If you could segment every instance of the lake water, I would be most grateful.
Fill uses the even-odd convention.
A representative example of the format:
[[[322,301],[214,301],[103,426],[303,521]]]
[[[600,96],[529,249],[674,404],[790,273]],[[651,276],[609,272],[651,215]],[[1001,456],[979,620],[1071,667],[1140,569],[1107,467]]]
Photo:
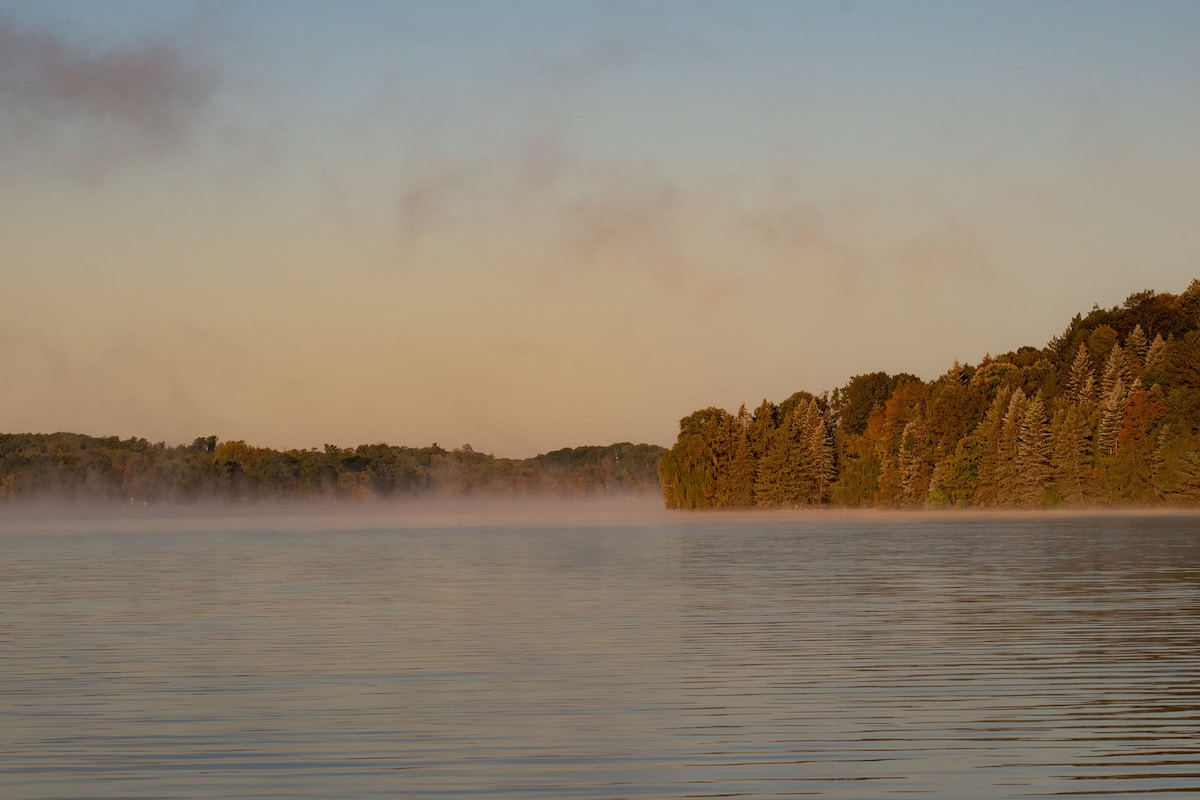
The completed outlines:
[[[754,518],[656,515],[647,520],[424,524],[200,521],[52,525],[9,522],[0,540],[0,798],[362,798],[1003,797],[1200,793],[1200,516],[902,517],[811,515]]]

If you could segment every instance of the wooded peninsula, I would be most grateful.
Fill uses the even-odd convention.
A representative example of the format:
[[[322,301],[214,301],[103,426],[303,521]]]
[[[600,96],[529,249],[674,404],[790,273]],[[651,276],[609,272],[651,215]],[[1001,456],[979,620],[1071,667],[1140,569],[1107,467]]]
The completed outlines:
[[[681,509],[826,506],[908,508],[1034,508],[1112,506],[1200,506],[1200,279],[1179,295],[1144,290],[1128,297],[1122,305],[1075,316],[1063,333],[1041,348],[1027,346],[968,367],[957,362],[931,383],[908,374],[873,373],[853,377],[845,386],[818,396],[800,390],[778,404],[765,400],[753,411],[706,408],[681,419],[677,442],[663,455],[659,470],[666,507]]]

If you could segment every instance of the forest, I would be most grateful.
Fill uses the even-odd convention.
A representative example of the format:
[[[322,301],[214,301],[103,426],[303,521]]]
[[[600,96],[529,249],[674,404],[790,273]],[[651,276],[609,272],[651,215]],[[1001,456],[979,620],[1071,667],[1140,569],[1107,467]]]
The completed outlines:
[[[526,459],[506,459],[475,451],[469,444],[449,451],[435,445],[419,448],[375,444],[346,448],[326,444],[323,449],[277,451],[210,436],[198,438],[190,445],[170,446],[138,438],[94,437],[71,433],[46,434],[0,434],[0,502],[49,499],[153,505],[207,501],[392,499],[429,496],[620,495],[659,491],[657,465],[664,449],[656,445],[621,443],[605,446],[565,448]]]
[[[659,473],[668,509],[843,507],[920,508],[968,507],[1001,508],[1200,506],[1200,279],[1179,295],[1146,290],[1131,295],[1119,306],[1078,315],[1042,349],[1028,346],[969,365],[954,363],[943,375],[927,382],[908,374],[877,372],[853,377],[844,386],[819,396],[800,390],[778,404],[765,400],[751,412],[744,405],[735,413],[711,406],[681,419],[677,441],[661,458]]]

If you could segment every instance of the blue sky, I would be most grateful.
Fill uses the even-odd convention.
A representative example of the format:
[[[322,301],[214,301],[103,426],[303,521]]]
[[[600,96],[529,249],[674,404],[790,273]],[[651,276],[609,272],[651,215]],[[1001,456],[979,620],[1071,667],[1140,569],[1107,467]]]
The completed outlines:
[[[0,398],[4,430],[68,430],[182,441],[211,433],[281,448],[374,442],[459,445],[516,457],[570,445],[628,440],[667,443],[690,410],[834,389],[856,374],[880,369],[934,378],[953,363],[1050,339],[1077,313],[1145,288],[1179,292],[1200,272],[1200,228],[1193,220],[1200,180],[1199,5],[1192,3],[555,2],[551,3],[48,2],[0,2],[0,259],[10,310],[0,322],[0,370],[17,378]]]

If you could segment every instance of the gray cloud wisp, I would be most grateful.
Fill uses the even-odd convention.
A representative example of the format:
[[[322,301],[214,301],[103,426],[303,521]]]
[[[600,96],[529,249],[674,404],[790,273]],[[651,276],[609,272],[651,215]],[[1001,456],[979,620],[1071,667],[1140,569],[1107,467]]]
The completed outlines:
[[[217,71],[183,44],[166,35],[121,46],[92,46],[48,31],[22,28],[0,15],[0,156],[17,148],[48,148],[86,158],[101,152],[120,155],[167,152],[185,140],[199,113],[212,97],[219,83]]]

